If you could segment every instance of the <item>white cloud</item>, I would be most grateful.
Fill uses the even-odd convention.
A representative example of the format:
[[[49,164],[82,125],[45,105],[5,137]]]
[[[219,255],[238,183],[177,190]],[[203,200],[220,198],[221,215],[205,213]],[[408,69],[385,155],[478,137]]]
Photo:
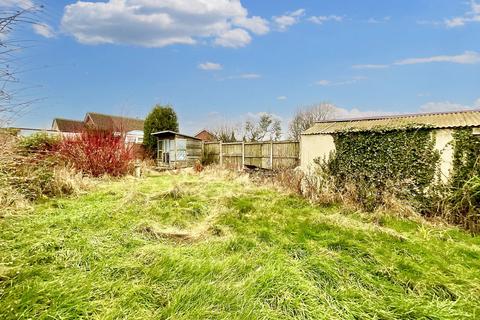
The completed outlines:
[[[443,22],[436,21],[424,20],[417,20],[416,23],[420,25],[429,25],[436,26],[443,25]]]
[[[210,62],[206,62],[204,63],[200,63],[198,66],[199,69],[209,71],[218,70],[222,70],[223,68],[221,64]]]
[[[243,29],[237,28],[236,29],[228,30],[222,33],[216,38],[214,44],[225,47],[236,48],[245,46],[251,42],[251,37],[248,32]]]
[[[320,80],[314,83],[317,85],[322,86],[327,86],[331,84],[331,81],[327,80]]]
[[[277,114],[268,112],[262,112],[264,111],[256,113],[251,112],[247,112],[244,116],[245,118],[250,119],[256,119],[258,120],[261,116],[266,115],[271,115],[271,116],[274,120],[278,120],[282,121],[283,120],[282,116],[281,116]]]
[[[238,76],[237,77],[237,78],[242,79],[256,79],[261,78],[261,75],[260,74],[252,73],[245,73],[247,74],[242,74]]]
[[[35,33],[42,36],[46,38],[54,38],[56,35],[54,31],[49,25],[45,24],[34,24],[32,27]]]
[[[462,54],[450,56],[446,55],[437,56],[422,58],[413,58],[401,60],[394,63],[396,65],[406,65],[427,63],[440,62],[445,62],[461,64],[473,64],[480,63],[480,54],[476,52],[472,51],[467,51]]]
[[[334,106],[334,118],[339,119],[348,119],[352,118],[369,117],[384,116],[389,115],[393,115],[393,113],[380,110],[371,110],[361,111],[360,109],[356,108],[348,109]]]
[[[225,78],[219,79],[222,80],[234,80],[239,79],[252,80],[261,78],[261,75],[256,73],[244,73],[242,74],[229,76]]]
[[[376,24],[385,23],[391,20],[391,17],[389,16],[385,16],[387,17],[379,18],[370,18],[365,22],[372,24]]]
[[[470,10],[466,12],[463,16],[455,17],[449,19],[445,19],[444,22],[445,26],[449,28],[453,28],[463,26],[469,23],[476,22],[480,22],[480,4],[475,1],[476,0],[471,0],[470,3]]]
[[[362,64],[358,65],[353,65],[352,68],[355,69],[384,69],[389,67],[389,65],[381,64]]]
[[[329,21],[342,22],[344,18],[345,17],[334,15],[330,15],[328,16],[312,16],[308,18],[308,22],[309,21],[313,23],[321,25],[322,24]]]
[[[339,81],[332,81],[323,79],[323,80],[316,81],[315,84],[319,86],[338,86],[354,84],[360,81],[362,81],[368,79],[367,77],[361,76],[357,76],[347,80]]]
[[[472,107],[450,102],[451,101],[445,101],[441,102],[429,102],[421,106],[420,109],[421,112],[438,112],[451,111],[462,110],[471,109]]]
[[[281,101],[286,100],[289,98],[286,96],[279,96],[278,95],[277,100]]]
[[[445,25],[450,28],[458,27],[460,26],[464,26],[466,22],[464,17],[457,17],[456,18],[448,19],[445,20]]]
[[[417,96],[420,97],[426,97],[430,96],[430,93],[426,92],[424,93],[418,93]]]
[[[421,112],[438,112],[453,111],[468,110],[478,108],[480,108],[480,98],[479,98],[471,105],[465,105],[448,101],[433,102],[429,102],[421,106],[420,109]]]
[[[301,21],[300,20],[305,14],[305,9],[299,9],[297,10],[292,12],[288,12],[281,16],[274,16],[272,19],[276,27],[279,31],[285,31],[290,27],[296,24]]]
[[[35,4],[30,0],[0,0],[0,8],[15,8],[15,7],[23,9],[30,9],[35,8]]]
[[[259,16],[249,17],[246,9],[239,0],[109,0],[105,2],[78,1],[65,7],[61,25],[63,30],[72,35],[80,42],[86,44],[120,44],[135,45],[147,47],[160,47],[176,44],[195,44],[203,40],[212,41],[217,45],[235,48],[245,46],[251,42],[250,32],[257,34],[265,34],[269,32],[268,22]]]
[[[260,17],[256,16],[249,18],[243,17],[235,19],[235,24],[248,30],[256,34],[261,35],[268,33],[270,30],[268,25],[268,21]]]
[[[352,68],[357,69],[381,69],[390,67],[392,65],[400,66],[405,65],[409,65],[431,63],[444,63],[467,64],[476,64],[480,63],[480,53],[473,51],[465,51],[464,53],[456,55],[443,55],[435,56],[420,58],[410,58],[397,61],[390,65],[388,64],[367,64],[353,65]]]
[[[297,17],[301,17],[305,15],[305,9],[297,9],[297,10],[290,13],[291,16]]]

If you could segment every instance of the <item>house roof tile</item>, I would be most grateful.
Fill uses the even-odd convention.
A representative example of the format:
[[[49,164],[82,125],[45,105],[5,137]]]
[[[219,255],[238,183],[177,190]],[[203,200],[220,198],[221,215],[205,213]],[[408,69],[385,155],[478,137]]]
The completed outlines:
[[[84,129],[84,125],[83,121],[73,120],[69,119],[55,118],[53,121],[54,125],[56,123],[58,131],[63,132],[69,132],[71,133],[80,132]]]
[[[85,122],[86,124],[89,117],[92,120],[95,128],[101,130],[105,130],[121,132],[127,132],[137,130],[144,131],[144,120],[140,119],[119,116],[109,115],[92,112],[88,112],[85,117]]]

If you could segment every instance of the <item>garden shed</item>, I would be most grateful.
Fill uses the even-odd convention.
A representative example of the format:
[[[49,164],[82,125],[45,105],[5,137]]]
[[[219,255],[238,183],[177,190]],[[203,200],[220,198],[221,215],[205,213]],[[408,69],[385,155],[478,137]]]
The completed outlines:
[[[202,143],[201,139],[172,131],[159,131],[151,134],[157,138],[157,166],[165,168],[181,168],[191,166],[197,161],[201,160],[202,150]]]
[[[423,129],[431,132],[435,144],[434,149],[439,152],[440,157],[438,169],[442,180],[447,180],[450,175],[453,163],[454,152],[453,148],[455,132],[462,130],[468,130],[471,136],[480,138],[480,110],[469,110],[464,111],[412,114],[378,117],[321,121],[316,123],[304,132],[301,137],[300,148],[301,168],[308,171],[314,167],[315,159],[323,159],[327,160],[332,153],[336,148],[334,136],[342,133],[355,132],[362,133],[383,130],[383,132],[391,131]]]

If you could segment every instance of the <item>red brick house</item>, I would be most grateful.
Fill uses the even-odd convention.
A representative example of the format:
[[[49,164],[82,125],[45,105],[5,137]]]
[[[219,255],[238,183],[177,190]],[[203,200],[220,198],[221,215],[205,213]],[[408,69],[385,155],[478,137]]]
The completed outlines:
[[[194,137],[199,139],[203,141],[215,141],[217,140],[215,136],[212,133],[205,129],[203,129],[194,136]]]
[[[143,144],[143,138],[144,120],[140,119],[98,113],[92,112],[87,112],[83,121],[67,119],[55,118],[52,123],[52,130],[69,135],[79,133],[86,129],[93,129],[102,130],[125,134],[125,139],[127,143]]]

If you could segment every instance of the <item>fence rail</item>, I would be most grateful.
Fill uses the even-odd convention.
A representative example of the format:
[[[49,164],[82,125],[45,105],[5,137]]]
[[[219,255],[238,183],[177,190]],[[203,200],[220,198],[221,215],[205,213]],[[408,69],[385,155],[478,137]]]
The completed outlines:
[[[241,168],[248,166],[275,170],[295,167],[299,165],[299,142],[295,141],[267,141],[263,142],[231,142],[227,143],[217,142],[204,142],[204,153],[210,157],[215,162],[228,167]]]

